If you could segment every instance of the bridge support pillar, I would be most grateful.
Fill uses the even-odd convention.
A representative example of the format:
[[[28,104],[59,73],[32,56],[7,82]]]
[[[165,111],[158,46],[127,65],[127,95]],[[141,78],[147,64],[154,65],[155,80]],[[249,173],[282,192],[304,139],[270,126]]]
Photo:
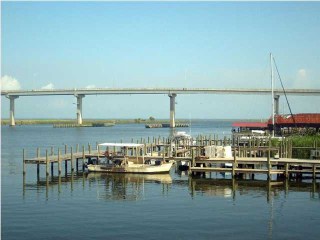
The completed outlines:
[[[170,94],[168,95],[170,98],[170,126],[171,128],[175,128],[175,96],[176,98],[177,94],[172,93],[174,94]]]
[[[280,95],[275,95],[274,98],[275,113],[273,114],[278,115],[279,115],[279,103]]]
[[[14,100],[18,98],[20,96],[7,96],[7,97],[10,101],[10,114],[9,118],[10,120],[9,125],[11,126],[15,126],[15,104]]]
[[[83,98],[86,96],[82,94],[77,94],[79,95],[75,95],[77,99],[77,124],[80,124],[81,126],[82,122],[82,98]]]

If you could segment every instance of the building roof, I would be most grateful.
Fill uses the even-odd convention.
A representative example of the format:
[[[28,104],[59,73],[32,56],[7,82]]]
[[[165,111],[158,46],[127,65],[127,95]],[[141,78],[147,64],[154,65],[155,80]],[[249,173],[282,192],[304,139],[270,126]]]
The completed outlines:
[[[283,125],[288,124],[295,124],[293,123],[300,124],[320,124],[320,114],[318,113],[305,113],[301,114],[293,114],[293,119],[292,116],[290,115],[279,115],[275,116],[275,123],[280,125],[283,124]],[[268,119],[268,124],[272,124],[272,119]]]

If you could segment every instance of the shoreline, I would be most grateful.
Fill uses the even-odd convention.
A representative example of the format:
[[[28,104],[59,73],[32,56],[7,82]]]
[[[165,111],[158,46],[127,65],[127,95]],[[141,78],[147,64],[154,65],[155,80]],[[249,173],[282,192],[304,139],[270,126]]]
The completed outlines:
[[[152,124],[169,123],[169,119],[160,119],[154,120],[138,118],[136,119],[89,119],[83,120],[83,125],[90,124],[105,124],[103,123],[110,124],[134,124],[132,123],[139,124]],[[16,119],[15,121],[16,125],[31,125],[52,124],[76,124],[76,120],[74,119]],[[260,119],[259,120],[255,119],[247,120],[249,119],[191,119],[192,122],[193,121],[203,120],[224,121],[265,121]],[[190,120],[186,119],[176,119],[176,123],[182,124],[184,123],[188,123],[191,121]],[[6,126],[4,125],[9,125],[9,119],[1,119],[1,125]]]

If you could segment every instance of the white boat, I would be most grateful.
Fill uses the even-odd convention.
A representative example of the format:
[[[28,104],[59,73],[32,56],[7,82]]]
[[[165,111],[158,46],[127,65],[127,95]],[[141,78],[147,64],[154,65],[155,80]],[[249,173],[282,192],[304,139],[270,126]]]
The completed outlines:
[[[173,165],[172,161],[168,162],[162,157],[155,159],[147,158],[144,154],[144,144],[126,143],[102,143],[98,145],[98,151],[101,155],[100,149],[105,146],[107,150],[104,153],[104,158],[98,160],[96,164],[91,163],[87,165],[88,172],[102,172],[125,173],[168,173]]]
[[[173,134],[172,142],[176,142],[181,145],[194,145],[195,143],[195,142],[192,137],[192,136],[183,131],[179,131]]]

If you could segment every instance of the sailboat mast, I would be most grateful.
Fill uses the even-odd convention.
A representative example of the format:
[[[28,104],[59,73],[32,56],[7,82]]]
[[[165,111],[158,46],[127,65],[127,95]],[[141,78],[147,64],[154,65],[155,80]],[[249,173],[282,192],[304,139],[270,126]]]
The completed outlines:
[[[272,53],[270,53],[270,58],[271,74],[271,89],[272,105],[272,137],[274,137],[274,126],[275,122],[274,109],[274,76],[272,59],[273,59]]]

